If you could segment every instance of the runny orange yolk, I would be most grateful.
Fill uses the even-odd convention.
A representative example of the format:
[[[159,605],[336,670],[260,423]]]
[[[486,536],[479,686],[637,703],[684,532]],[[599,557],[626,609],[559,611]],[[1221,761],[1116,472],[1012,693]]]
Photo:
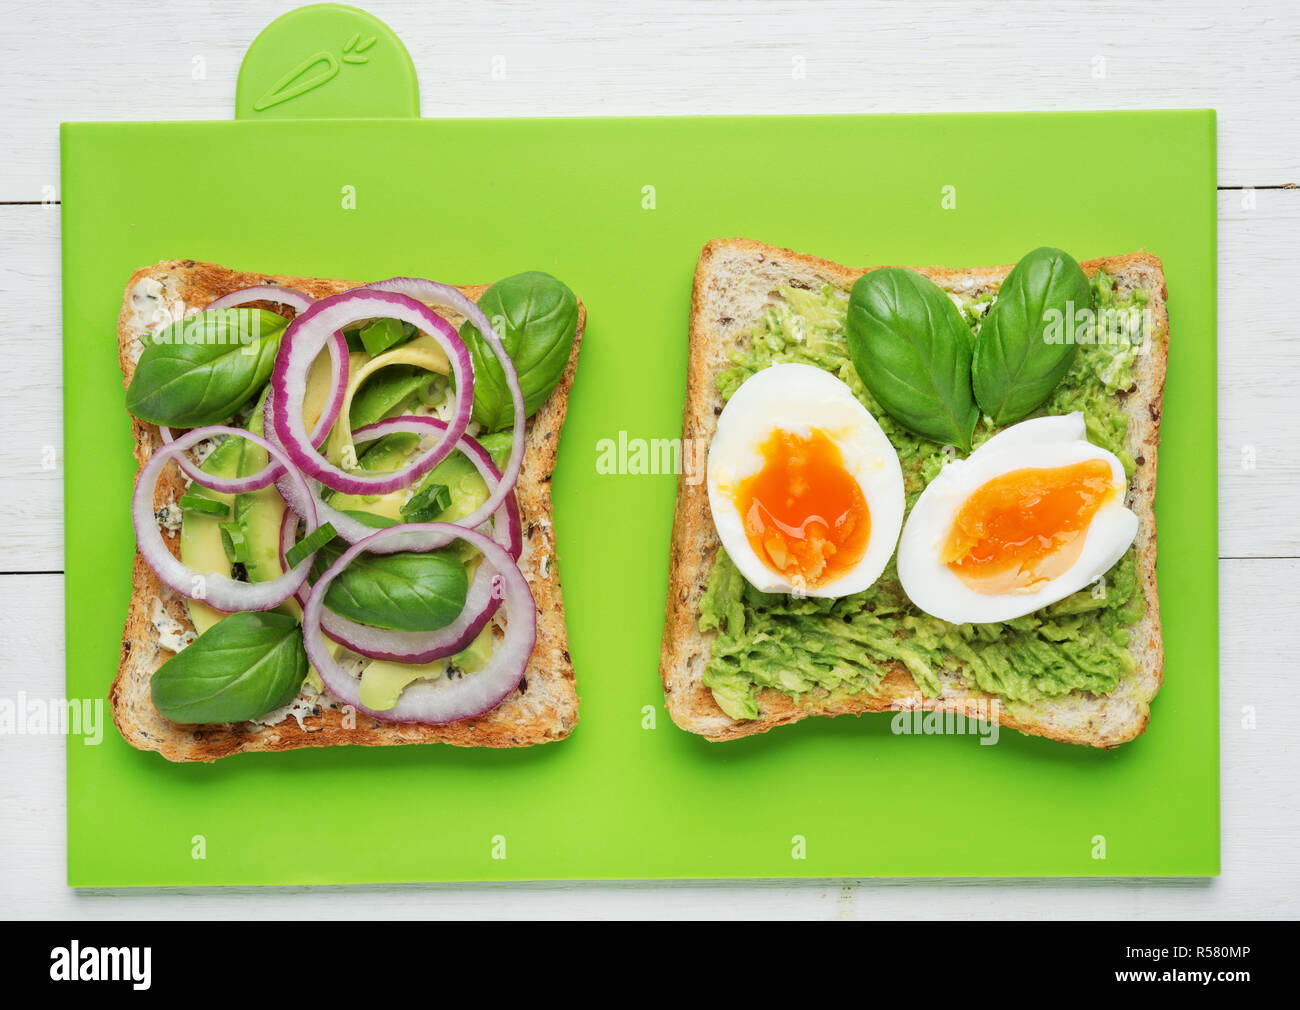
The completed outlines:
[[[741,482],[734,499],[753,551],[769,568],[798,588],[815,588],[839,578],[862,558],[870,535],[870,516],[866,500],[856,479],[845,469],[840,449],[824,431],[812,428],[808,437],[776,428],[760,449],[764,464],[757,473]]]
[[[1035,591],[1044,582],[1062,574],[1074,564],[1082,550],[1087,529],[1101,506],[1116,493],[1111,466],[1104,460],[1094,459],[1061,467],[1019,469],[999,475],[976,489],[965,501],[956,516],[940,559],[969,587],[984,594]]]

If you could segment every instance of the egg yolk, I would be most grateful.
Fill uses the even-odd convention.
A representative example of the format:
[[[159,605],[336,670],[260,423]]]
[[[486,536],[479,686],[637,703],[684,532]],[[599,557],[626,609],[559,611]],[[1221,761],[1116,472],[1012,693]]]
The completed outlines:
[[[807,437],[777,428],[759,449],[764,461],[761,470],[741,483],[734,500],[743,521],[748,542],[762,562],[797,588],[814,588],[838,579],[862,558],[869,538],[870,518],[867,503],[857,480],[845,469],[838,445],[823,431],[813,428]]]
[[[1094,459],[1061,467],[1020,469],[999,475],[976,489],[965,501],[956,516],[940,559],[969,587],[984,594],[1031,592],[1068,570],[1081,554],[1087,529],[1099,508],[1116,493],[1111,466],[1104,460]]]

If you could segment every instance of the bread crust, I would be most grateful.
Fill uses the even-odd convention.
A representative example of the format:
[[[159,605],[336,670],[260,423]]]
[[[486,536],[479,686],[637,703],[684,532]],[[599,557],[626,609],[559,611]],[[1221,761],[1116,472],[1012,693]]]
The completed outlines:
[[[528,422],[525,455],[516,490],[526,542],[520,566],[532,590],[538,614],[537,641],[521,685],[491,712],[477,718],[441,725],[384,722],[351,710],[326,693],[313,698],[301,694],[309,708],[300,721],[291,715],[271,726],[250,722],[199,726],[175,724],[165,719],[152,704],[149,681],[156,668],[174,653],[162,645],[153,621],[155,604],[183,629],[192,630],[184,598],[162,584],[137,550],[133,565],[132,586],[117,675],[109,693],[114,720],[124,739],[137,749],[157,751],[172,762],[211,761],[236,753],[345,745],[379,746],[437,742],[470,747],[521,747],[563,739],[572,732],[578,717],[579,702],[568,644],[552,514],[550,485],[585,326],[586,310],[580,301],[577,333],[567,366],[554,392]],[[142,281],[160,284],[173,314],[204,307],[223,293],[254,285],[269,284],[297,288],[319,299],[354,287],[361,282],[245,272],[193,260],[171,260],[138,270],[128,280],[118,326],[119,358],[126,387],[134,373],[141,330],[138,304],[132,298]],[[141,468],[161,443],[157,426],[131,418],[135,457]],[[156,510],[184,493],[185,480],[176,467],[167,467],[154,493]],[[487,289],[483,284],[458,289],[474,301]],[[179,554],[179,536],[163,537],[174,554]]]
[[[1080,264],[1090,277],[1103,268],[1123,290],[1147,289],[1152,325],[1149,349],[1139,357],[1135,389],[1123,398],[1128,419],[1127,446],[1137,464],[1126,502],[1138,516],[1137,577],[1147,613],[1132,630],[1131,646],[1138,666],[1105,697],[1079,692],[1035,705],[998,700],[1000,726],[1068,743],[1110,748],[1139,736],[1146,729],[1150,703],[1163,681],[1163,654],[1156,575],[1156,528],[1154,510],[1158,448],[1169,338],[1165,276],[1159,257],[1141,252],[1090,260]],[[713,741],[727,741],[811,717],[888,711],[903,705],[922,710],[952,711],[973,717],[986,715],[994,696],[964,687],[957,678],[946,678],[939,698],[926,698],[901,663],[895,663],[875,694],[798,701],[771,688],[759,691],[760,718],[734,721],[719,708],[702,679],[715,633],[698,631],[699,604],[720,543],[711,519],[705,482],[691,483],[684,473],[679,479],[669,562],[671,568],[659,667],[668,711],[678,726]],[[715,379],[730,364],[728,353],[744,344],[750,330],[779,287],[819,288],[827,282],[847,292],[860,276],[877,267],[858,269],[747,239],[714,239],[704,246],[696,269],[691,306],[686,399],[683,412],[683,439],[711,441],[722,406]],[[947,291],[973,295],[998,288],[1012,265],[967,268],[913,267]]]

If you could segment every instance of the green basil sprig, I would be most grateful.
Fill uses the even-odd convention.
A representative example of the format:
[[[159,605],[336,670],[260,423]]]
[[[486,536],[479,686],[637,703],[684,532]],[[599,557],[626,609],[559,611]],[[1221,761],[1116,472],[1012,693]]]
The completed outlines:
[[[1000,427],[1026,417],[1044,403],[1072,365],[1077,347],[1071,336],[1061,334],[1061,321],[1092,307],[1092,286],[1076,261],[1061,249],[1042,247],[1023,256],[1003,282],[996,300],[982,323],[973,358],[972,371],[974,393],[980,408]]]
[[[565,284],[547,273],[532,271],[508,277],[490,286],[477,303],[499,334],[518,374],[528,417],[540,407],[563,376],[576,334],[579,311],[576,296]],[[474,369],[474,396],[473,419],[490,432],[513,424],[513,409],[505,377],[496,356],[471,323],[466,322],[459,331],[470,352]]]
[[[325,605],[340,615],[371,626],[400,631],[433,631],[444,627],[457,617],[464,607],[468,585],[465,567],[451,550],[422,553],[404,552],[385,555],[363,553],[357,556],[330,585],[325,596]],[[312,572],[313,582],[341,556],[346,545],[328,544],[317,553]]]
[[[139,419],[156,424],[188,428],[218,423],[230,417],[264,387],[270,375],[287,320],[275,313],[254,309],[209,310],[175,322],[147,341],[126,394],[126,409]]]
[[[299,623],[291,617],[273,611],[231,614],[207,630],[188,647],[160,666],[151,679],[152,701],[160,713],[175,723],[214,723],[242,721],[255,718],[287,704],[297,694],[307,674],[308,664]]]
[[[852,287],[847,316],[847,338],[851,358],[865,386],[890,415],[916,434],[969,452],[978,413],[971,388],[972,333],[953,303],[939,287],[920,274],[901,268],[884,268],[864,274]]]

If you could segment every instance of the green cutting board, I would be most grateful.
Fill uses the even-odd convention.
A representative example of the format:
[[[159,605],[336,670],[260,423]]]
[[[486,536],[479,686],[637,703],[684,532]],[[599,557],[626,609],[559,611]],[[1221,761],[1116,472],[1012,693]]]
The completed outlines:
[[[1211,875],[1219,871],[1215,361],[1215,125],[1212,111],[1015,115],[476,120],[246,118],[228,123],[68,124],[62,128],[66,502],[67,681],[69,697],[105,698],[116,669],[134,547],[128,509],[134,466],[115,347],[115,322],[130,271],[165,258],[196,258],[254,271],[366,279],[409,273],[457,283],[488,282],[532,267],[555,273],[585,300],[589,321],[554,480],[555,522],[582,717],[568,741],[519,751],[460,750],[442,745],[238,755],[211,765],[175,765],[127,746],[110,725],[98,747],[68,738],[68,876],[70,885],[274,884],[505,879],[946,875]],[[700,246],[715,236],[746,236],[849,264],[1007,264],[1041,243],[1062,246],[1080,259],[1147,248],[1167,267],[1171,340],[1157,504],[1167,676],[1144,737],[1108,753],[1004,732],[996,746],[979,746],[976,736],[892,736],[889,716],[813,720],[734,743],[711,744],[678,729],[666,715],[657,669],[676,478],[597,473],[599,440],[678,436],[684,392],[691,279]],[[241,109],[299,57],[282,38],[265,80],[241,82]],[[400,73],[383,114],[406,117]],[[365,69],[344,63],[338,79]]]

